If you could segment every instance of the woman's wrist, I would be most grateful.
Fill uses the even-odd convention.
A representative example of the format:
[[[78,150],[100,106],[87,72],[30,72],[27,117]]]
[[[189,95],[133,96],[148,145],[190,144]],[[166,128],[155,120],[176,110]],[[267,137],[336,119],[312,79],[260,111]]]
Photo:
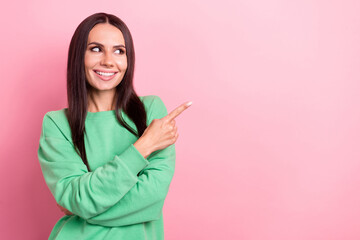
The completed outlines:
[[[147,142],[147,140],[141,137],[133,144],[134,146],[144,158],[147,158],[152,152],[150,145]]]

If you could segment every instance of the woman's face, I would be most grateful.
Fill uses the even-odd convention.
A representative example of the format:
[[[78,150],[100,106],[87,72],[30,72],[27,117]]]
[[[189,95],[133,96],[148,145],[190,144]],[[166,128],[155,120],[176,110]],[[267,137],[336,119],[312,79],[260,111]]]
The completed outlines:
[[[93,90],[98,91],[111,90],[115,90],[115,88],[122,80],[127,68],[127,61],[125,41],[121,31],[113,25],[105,23],[99,23],[101,24],[96,24],[90,32],[88,37],[87,46],[85,53],[85,70],[87,82],[92,86]]]

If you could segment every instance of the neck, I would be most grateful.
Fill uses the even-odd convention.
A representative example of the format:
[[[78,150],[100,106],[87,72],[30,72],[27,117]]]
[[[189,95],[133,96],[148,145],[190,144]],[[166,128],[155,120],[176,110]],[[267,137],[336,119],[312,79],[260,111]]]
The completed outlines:
[[[97,112],[115,110],[115,93],[116,93],[115,89],[111,89],[111,90],[102,91],[98,91],[94,90],[89,92],[88,95],[88,111],[93,112]]]

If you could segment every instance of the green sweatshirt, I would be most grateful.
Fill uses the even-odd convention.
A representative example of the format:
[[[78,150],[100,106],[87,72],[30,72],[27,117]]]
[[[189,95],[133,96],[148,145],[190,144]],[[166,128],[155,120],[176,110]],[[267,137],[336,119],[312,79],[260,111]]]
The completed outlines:
[[[141,240],[164,239],[163,217],[162,208],[174,173],[175,163],[175,145],[153,152],[148,158],[144,158],[133,145],[138,138],[117,122],[115,111],[87,112],[85,124],[85,145],[87,157],[91,172],[88,171],[80,156],[76,153],[71,137],[71,132],[64,109],[47,112],[43,119],[41,136],[39,142],[38,157],[44,178],[57,203],[72,212],[74,215],[62,217],[55,225],[48,239],[66,240],[73,239],[108,239]],[[168,115],[167,110],[162,100],[157,95],[139,96],[144,105],[147,115],[147,124],[149,125],[153,119],[158,119]],[[132,128],[136,129],[135,124],[121,111],[123,118]]]

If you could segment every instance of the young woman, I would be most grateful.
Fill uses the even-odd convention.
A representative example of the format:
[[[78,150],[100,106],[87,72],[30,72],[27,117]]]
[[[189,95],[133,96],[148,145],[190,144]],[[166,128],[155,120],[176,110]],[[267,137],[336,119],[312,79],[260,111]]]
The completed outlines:
[[[57,222],[48,239],[123,239],[127,240],[156,239],[164,239],[162,208],[174,173],[175,161],[175,143],[178,137],[175,118],[191,105],[191,102],[184,103],[169,114],[162,100],[157,95],[137,96],[133,87],[133,80],[135,57],[132,37],[125,23],[114,15],[103,13],[96,13],[83,20],[77,28],[71,40],[68,57],[67,78],[68,108],[46,113],[43,120],[38,152],[38,157],[45,180],[58,205],[66,215]]]

